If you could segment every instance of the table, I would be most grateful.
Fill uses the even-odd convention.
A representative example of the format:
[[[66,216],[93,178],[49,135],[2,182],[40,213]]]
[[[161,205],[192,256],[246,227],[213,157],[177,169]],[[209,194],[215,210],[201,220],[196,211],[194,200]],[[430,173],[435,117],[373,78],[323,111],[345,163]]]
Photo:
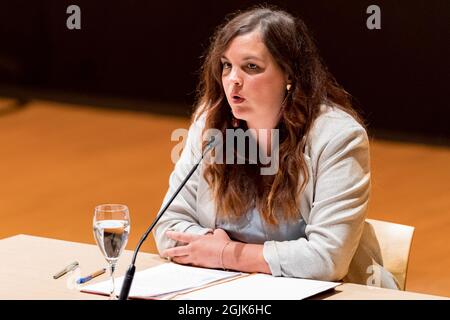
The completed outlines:
[[[88,274],[105,266],[106,262],[96,245],[80,243],[26,235],[18,235],[0,240],[0,299],[20,299],[45,300],[49,299],[66,300],[80,300],[107,299],[107,297],[98,295],[81,293],[74,284],[74,279],[79,276]],[[333,290],[314,296],[313,299],[335,300],[350,299],[446,299],[449,298],[410,292],[371,287],[355,284],[345,283],[340,285]],[[136,265],[137,271],[151,267],[165,262],[158,255],[140,252],[138,256]],[[124,250],[117,266],[116,275],[121,276],[126,272],[132,257],[133,252],[129,250]],[[58,279],[54,280],[52,275],[74,261],[78,261],[80,265],[79,271],[68,274]],[[108,279],[107,273],[96,278],[88,283],[93,283]]]

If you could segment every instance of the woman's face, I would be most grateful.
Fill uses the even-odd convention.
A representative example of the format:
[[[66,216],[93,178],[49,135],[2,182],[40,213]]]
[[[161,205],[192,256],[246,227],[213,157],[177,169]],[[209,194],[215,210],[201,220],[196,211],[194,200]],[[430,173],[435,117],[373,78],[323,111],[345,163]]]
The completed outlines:
[[[274,59],[261,39],[259,31],[255,31],[237,37],[233,39],[221,58],[222,66],[222,82],[227,99],[235,118],[245,120],[249,128],[262,128],[269,129],[273,128],[277,125],[280,115],[281,105],[285,94],[286,86],[288,81],[287,76],[281,69]]]

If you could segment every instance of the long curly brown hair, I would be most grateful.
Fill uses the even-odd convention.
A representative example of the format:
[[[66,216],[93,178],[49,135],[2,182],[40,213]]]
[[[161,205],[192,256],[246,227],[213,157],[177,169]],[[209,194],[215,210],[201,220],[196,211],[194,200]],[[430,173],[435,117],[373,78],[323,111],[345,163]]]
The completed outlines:
[[[314,120],[318,115],[321,103],[332,103],[352,116],[365,128],[364,122],[353,106],[353,98],[337,82],[321,60],[314,42],[302,20],[284,11],[272,6],[259,6],[231,14],[216,31],[206,52],[200,72],[200,79],[197,90],[197,101],[192,121],[196,121],[201,115],[205,113],[205,131],[212,128],[220,130],[225,137],[225,129],[233,129],[231,109],[226,98],[222,82],[222,66],[220,58],[234,38],[259,28],[264,43],[275,60],[292,81],[292,88],[286,96],[283,112],[278,126],[280,130],[279,143],[279,168],[274,175],[267,176],[259,174],[260,164],[244,164],[208,163],[204,169],[204,176],[212,191],[218,216],[230,219],[239,218],[255,205],[264,220],[271,225],[277,225],[281,219],[288,221],[300,218],[299,200],[309,178],[307,166],[303,154],[307,136]],[[245,122],[241,127],[246,128]]]

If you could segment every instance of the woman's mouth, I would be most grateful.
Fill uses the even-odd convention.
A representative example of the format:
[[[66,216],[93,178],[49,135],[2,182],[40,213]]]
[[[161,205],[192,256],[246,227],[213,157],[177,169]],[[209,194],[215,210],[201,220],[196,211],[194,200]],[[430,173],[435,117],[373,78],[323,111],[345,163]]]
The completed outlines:
[[[245,99],[237,95],[233,95],[231,98],[232,102],[235,104],[239,104],[243,102],[244,100],[245,102]]]

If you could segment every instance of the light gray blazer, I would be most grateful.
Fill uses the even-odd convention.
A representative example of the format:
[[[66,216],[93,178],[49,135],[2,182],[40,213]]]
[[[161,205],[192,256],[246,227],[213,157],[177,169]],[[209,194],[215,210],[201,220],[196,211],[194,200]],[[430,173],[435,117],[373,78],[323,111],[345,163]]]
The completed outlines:
[[[358,247],[363,230],[370,193],[370,174],[369,141],[365,129],[351,116],[338,108],[322,105],[320,114],[316,119],[308,136],[304,154],[310,178],[300,199],[300,213],[306,224],[305,233],[307,238],[285,241],[266,241],[263,246],[263,255],[273,275],[333,281],[341,280],[347,275],[351,261]],[[167,230],[199,234],[203,234],[215,228],[215,207],[209,187],[203,176],[203,168],[201,164],[184,188],[178,195],[154,229],[154,234],[159,252],[179,244],[164,235]],[[184,149],[169,179],[169,189],[163,202],[167,201],[192,167],[193,163],[201,157],[201,135],[204,124],[204,116],[191,125]],[[388,272],[382,282],[383,287],[396,287]],[[366,273],[365,269],[356,272]]]

